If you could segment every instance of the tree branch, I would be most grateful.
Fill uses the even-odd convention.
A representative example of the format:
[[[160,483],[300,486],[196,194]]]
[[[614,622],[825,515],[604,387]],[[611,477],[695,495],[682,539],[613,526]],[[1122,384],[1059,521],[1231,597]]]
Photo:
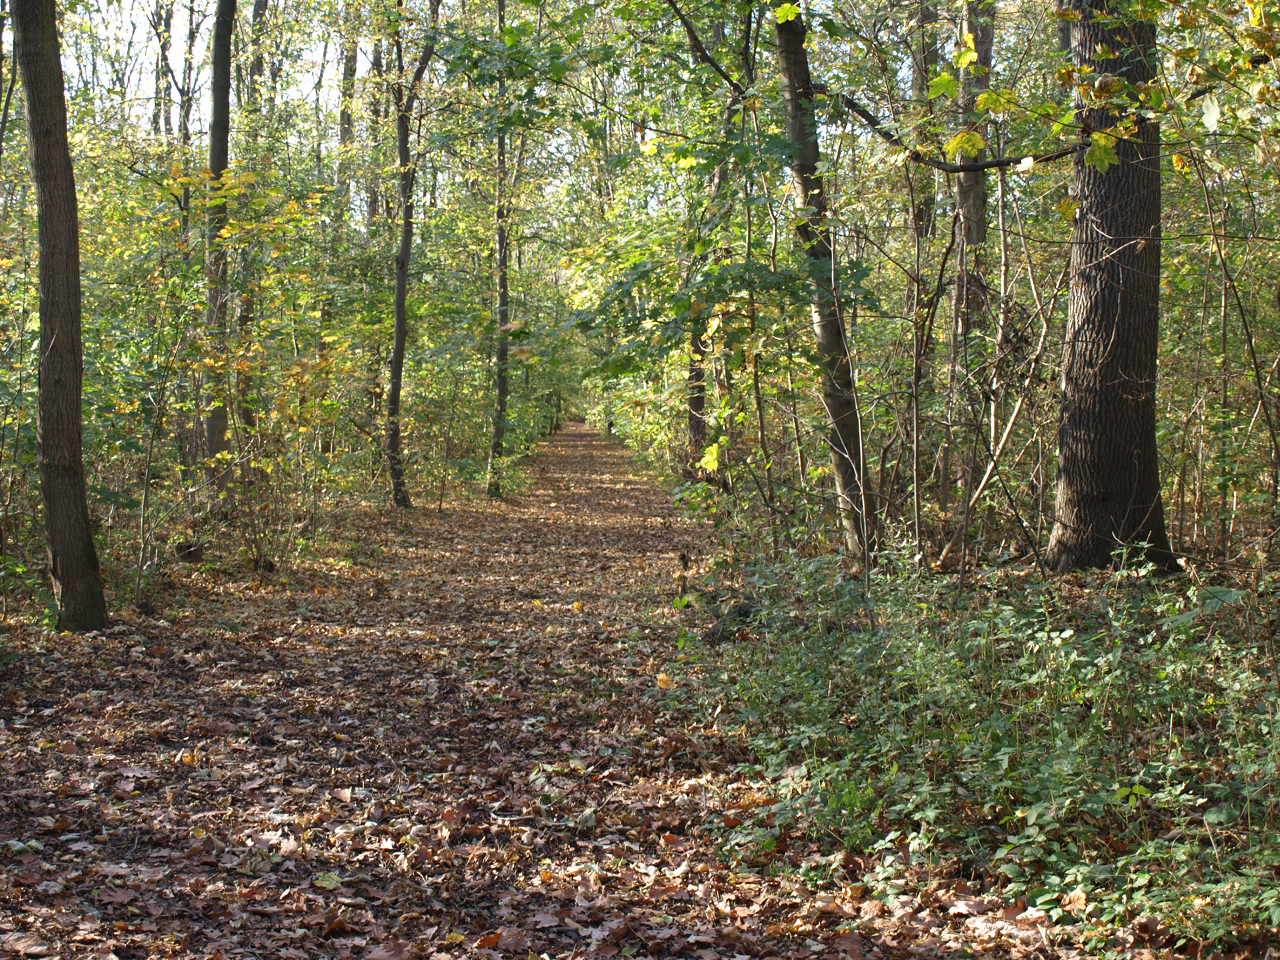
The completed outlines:
[[[887,143],[903,149],[911,161],[948,173],[959,173],[978,172],[1015,166],[1025,161],[1027,156],[1006,157],[971,163],[954,163],[928,156],[907,145],[898,134],[887,128],[882,121],[849,95],[843,93],[839,98],[842,106],[859,117],[871,131]],[[1051,162],[1074,154],[1086,148],[1088,144],[1083,142],[1043,154],[1031,155],[1030,159],[1035,163]],[[816,92],[826,92],[815,87]]]
[[[676,15],[684,29],[688,39],[691,50],[695,56],[709,66],[725,81],[736,96],[741,97],[745,94],[745,89],[738,81],[734,79],[706,48],[697,33],[695,26],[674,0],[664,0]]]

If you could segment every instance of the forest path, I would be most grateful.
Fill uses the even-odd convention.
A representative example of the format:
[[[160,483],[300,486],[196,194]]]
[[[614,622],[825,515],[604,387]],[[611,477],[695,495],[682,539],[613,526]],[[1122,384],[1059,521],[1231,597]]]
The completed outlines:
[[[340,518],[325,561],[310,562],[271,583],[229,579],[227,571],[193,571],[176,585],[168,620],[135,617],[98,636],[24,640],[26,654],[0,685],[0,886],[0,955],[84,957],[314,958],[503,957],[827,957],[968,956],[944,947],[947,911],[888,910],[861,891],[814,893],[795,879],[734,871],[715,856],[717,831],[769,797],[735,780],[721,742],[659,704],[682,693],[658,676],[676,655],[671,606],[678,551],[698,548],[702,532],[675,514],[668,494],[638,472],[627,451],[572,425],[534,454],[529,492],[502,503],[463,503],[442,513],[367,511]],[[842,932],[865,921],[876,935]]]

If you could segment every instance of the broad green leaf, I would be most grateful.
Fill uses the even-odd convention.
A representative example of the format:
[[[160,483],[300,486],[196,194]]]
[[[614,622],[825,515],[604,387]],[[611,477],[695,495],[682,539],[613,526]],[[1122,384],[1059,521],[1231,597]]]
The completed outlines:
[[[778,23],[784,23],[793,20],[802,12],[800,7],[792,3],[788,2],[781,5],[775,8],[775,16]]]
[[[943,146],[944,153],[952,162],[962,156],[970,159],[978,155],[986,146],[986,141],[977,131],[967,130],[956,134]]]
[[[954,98],[959,92],[960,88],[958,79],[949,72],[944,71],[930,81],[928,87],[928,98],[935,99],[942,97]]]
[[[1103,173],[1119,162],[1115,148],[1116,138],[1110,134],[1102,131],[1096,131],[1091,134],[1091,146],[1085,151],[1085,163]]]
[[[699,468],[709,473],[714,473],[719,469],[721,448],[719,443],[712,443],[705,450],[698,464]]]
[[[976,107],[980,110],[996,115],[1002,115],[1011,111],[1016,105],[1013,91],[1005,89],[983,91],[976,99]]]

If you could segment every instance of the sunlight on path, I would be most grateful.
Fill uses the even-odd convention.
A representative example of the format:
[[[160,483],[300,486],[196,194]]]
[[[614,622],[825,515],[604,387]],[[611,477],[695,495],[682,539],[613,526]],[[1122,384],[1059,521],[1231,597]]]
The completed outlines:
[[[898,940],[844,932],[862,918],[860,904],[814,893],[793,880],[733,872],[714,853],[729,802],[770,802],[733,780],[721,741],[664,710],[656,676],[675,655],[674,579],[679,551],[698,552],[701,531],[675,514],[668,494],[641,474],[626,451],[573,424],[535,453],[529,490],[505,502],[463,501],[439,513],[366,510],[339,519],[331,554],[265,586],[196,572],[176,587],[169,619],[133,618],[100,636],[60,639],[27,658],[0,695],[4,773],[0,834],[8,860],[0,876],[0,948],[15,956],[252,958],[565,957],[840,957],[947,956],[926,925],[912,924]]]

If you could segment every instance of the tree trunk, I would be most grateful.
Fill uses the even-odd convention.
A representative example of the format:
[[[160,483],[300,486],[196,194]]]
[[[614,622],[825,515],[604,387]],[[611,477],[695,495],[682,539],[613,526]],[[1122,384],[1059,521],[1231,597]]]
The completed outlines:
[[[401,222],[399,245],[395,266],[394,333],[386,411],[386,453],[392,489],[392,499],[395,506],[405,508],[412,506],[404,475],[401,429],[401,398],[408,327],[407,308],[408,278],[414,231],[414,168],[410,151],[410,115],[403,105],[397,112],[397,153],[399,165],[399,191]]]
[[[1118,549],[1135,550],[1163,567],[1174,564],[1161,503],[1155,428],[1155,399],[1161,250],[1161,176],[1157,123],[1136,117],[1136,135],[1115,142],[1115,164],[1103,171],[1078,154],[1075,167],[1075,189],[1079,204],[1071,249],[1070,307],[1066,333],[1055,524],[1047,554],[1048,564],[1059,571],[1108,564]],[[1072,0],[1081,18],[1072,25],[1074,63],[1139,85],[1153,80],[1157,60],[1154,23],[1130,18],[1114,0]],[[1080,119],[1086,130],[1104,131],[1120,119],[1107,110],[1081,103]],[[1098,50],[1116,51],[1114,58],[1095,59]]]
[[[340,210],[338,219],[345,221],[348,215],[351,198],[351,168],[355,137],[354,112],[355,83],[357,68],[358,43],[354,37],[344,37],[342,51],[342,71],[340,85],[338,178],[337,198]]]
[[[987,237],[988,205],[987,176],[986,171],[968,171],[957,174],[956,198],[960,221],[959,271],[956,296],[958,332],[962,337],[979,325],[987,306],[987,285],[983,271],[982,252]],[[965,3],[961,37],[972,36],[977,60],[963,71],[961,106],[966,122],[986,139],[988,131],[976,111],[977,98],[990,87],[994,30],[992,11],[980,0],[969,0]],[[973,159],[984,159],[984,151]]]
[[[67,135],[64,90],[54,0],[14,0],[13,9],[16,53],[26,91],[30,160],[37,193],[40,291],[40,337],[37,438],[53,591],[58,610],[58,629],[79,631],[99,629],[107,622],[103,587],[88,514],[82,454],[82,382],[81,297],[77,197]]]
[[[158,137],[163,133],[169,139],[172,135],[172,123],[170,105],[170,55],[172,27],[173,3],[157,0],[154,8],[152,26],[156,35],[158,47],[154,67],[154,83],[155,87],[152,117],[152,133]]]
[[[499,126],[496,143],[495,204],[496,303],[495,322],[495,384],[493,422],[487,472],[487,492],[490,497],[501,497],[502,491],[501,460],[504,454],[509,392],[509,326],[510,322],[508,208],[506,193],[507,187],[507,137],[505,129]],[[497,29],[500,36],[505,28],[505,0],[496,0]],[[499,77],[497,92],[500,110],[505,103],[506,87],[505,78]]]
[[[211,86],[212,102],[209,141],[210,198],[208,212],[206,267],[207,305],[206,328],[220,356],[225,356],[227,345],[228,260],[226,246],[220,235],[228,221],[227,201],[222,192],[229,151],[231,60],[232,36],[236,12],[236,0],[217,0],[211,59]],[[228,371],[214,374],[214,395],[206,420],[206,452],[210,460],[211,475],[220,492],[225,488],[228,476],[226,464],[229,396]]]
[[[371,55],[368,85],[369,106],[368,141],[376,144],[380,138],[380,128],[384,114],[385,92],[383,86],[384,78],[383,48],[381,39],[375,39]],[[367,228],[371,233],[375,228],[383,203],[381,188],[378,177],[374,175],[369,178],[367,194],[366,219]]]
[[[919,0],[916,9],[917,48],[913,51],[911,88],[914,104],[920,111],[920,123],[926,126],[932,121],[932,103],[928,94],[928,86],[936,72],[939,58],[937,41],[935,35],[937,11],[933,0]],[[934,235],[936,200],[936,170],[913,164],[907,166],[907,175],[912,185],[912,224],[914,237],[921,243]],[[913,279],[913,288],[919,284]]]
[[[410,148],[411,122],[417,101],[420,84],[436,49],[436,31],[441,0],[431,0],[428,38],[415,66],[412,77],[406,81],[402,40],[398,27],[393,37],[397,74],[396,84],[393,90],[396,114],[397,154],[401,225],[399,245],[395,263],[395,293],[393,346],[387,395],[385,447],[394,505],[405,509],[412,506],[404,475],[401,427],[401,399],[408,330],[407,303],[409,269],[411,260],[414,230],[414,193],[416,177],[416,163]]]
[[[821,372],[821,395],[830,423],[828,441],[831,447],[839,519],[847,549],[869,559],[876,539],[875,516],[870,492],[865,485],[865,467],[860,418],[839,296],[835,259],[824,180],[817,172],[820,155],[814,100],[814,90],[805,44],[806,28],[800,15],[775,25],[787,112],[793,176],[802,214],[795,228],[808,265],[812,300],[811,306],[812,322]]]

